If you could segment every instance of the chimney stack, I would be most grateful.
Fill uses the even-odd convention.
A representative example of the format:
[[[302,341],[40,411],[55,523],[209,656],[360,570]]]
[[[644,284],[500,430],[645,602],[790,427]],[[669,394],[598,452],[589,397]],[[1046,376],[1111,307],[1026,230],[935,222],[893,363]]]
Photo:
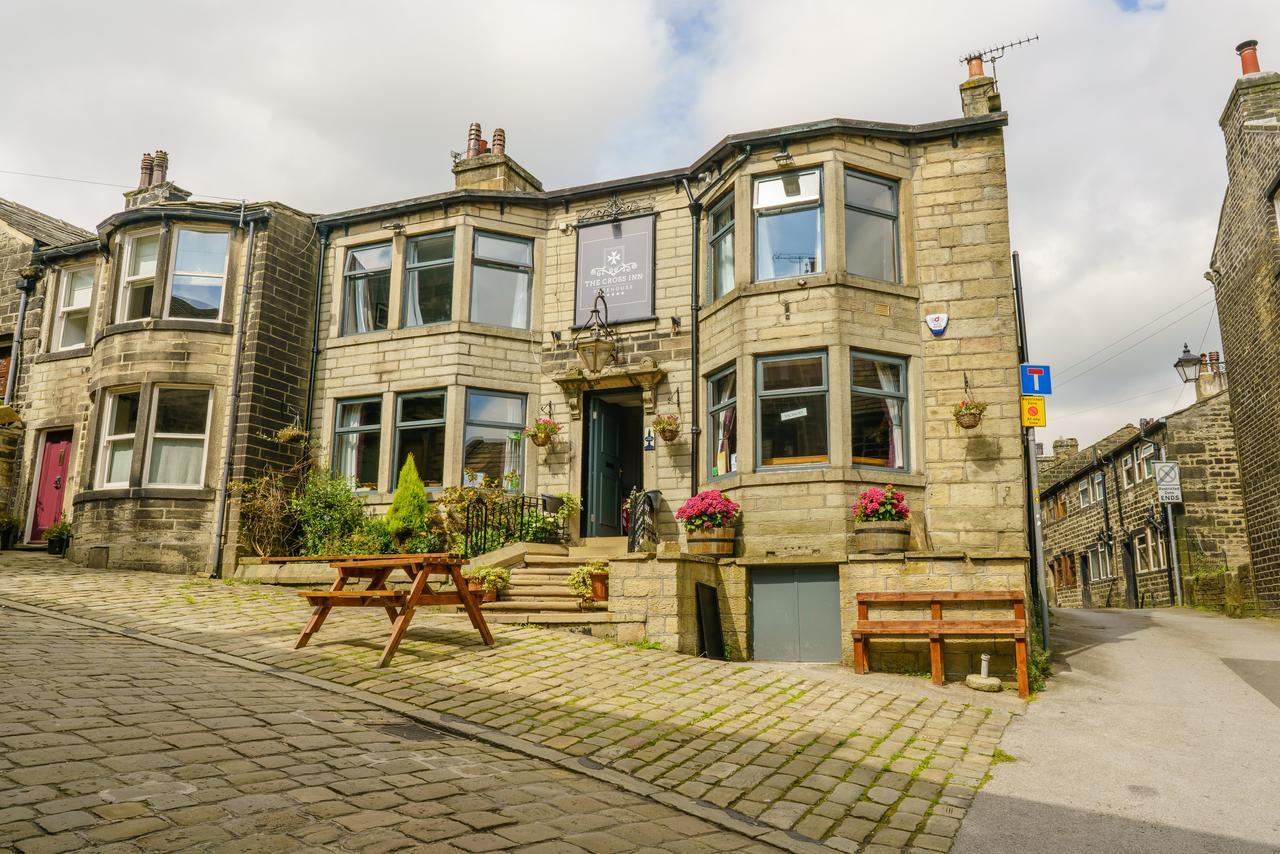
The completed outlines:
[[[1255,40],[1248,40],[1237,45],[1236,50],[1241,62],[1242,76],[1259,73],[1260,67],[1257,52],[1257,46],[1258,42]]]
[[[1001,99],[994,78],[986,75],[981,54],[967,56],[968,79],[960,87],[962,106],[962,112],[965,117],[975,117],[1001,111]]]
[[[152,185],[165,183],[167,179],[168,153],[162,150],[156,150],[154,158],[152,176]]]
[[[493,129],[492,144],[483,138],[481,124],[473,121],[469,127],[466,153],[455,161],[452,168],[455,178],[455,188],[459,190],[493,190],[523,192],[542,192],[542,183],[506,153],[506,131],[500,127]]]
[[[152,185],[153,157],[151,153],[144,153],[141,160],[140,172],[138,189],[145,189]]]
[[[1055,460],[1061,460],[1078,452],[1078,439],[1074,438],[1058,438],[1053,443],[1053,455]]]
[[[500,156],[505,155],[505,130],[501,128],[497,128],[493,130],[492,145],[492,154]]]
[[[472,122],[469,126],[466,153],[466,158],[473,158],[480,154],[481,133],[482,133],[480,122]]]

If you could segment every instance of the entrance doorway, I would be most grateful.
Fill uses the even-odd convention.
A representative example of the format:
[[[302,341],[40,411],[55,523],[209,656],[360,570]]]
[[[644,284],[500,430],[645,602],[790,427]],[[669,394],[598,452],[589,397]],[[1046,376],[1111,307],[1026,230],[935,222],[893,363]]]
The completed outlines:
[[[45,531],[54,524],[62,519],[67,476],[69,472],[72,430],[45,432],[39,452],[29,541],[33,542],[43,539]]]
[[[755,567],[750,570],[751,592],[751,627],[753,660],[832,662],[841,660],[841,641],[838,568],[831,566],[789,566],[785,567]]]
[[[582,535],[588,537],[611,537],[624,535],[623,505],[634,487],[643,489],[643,457],[644,413],[641,395],[637,389],[591,394],[585,402],[588,421],[584,430],[585,446],[583,473],[583,499]]]

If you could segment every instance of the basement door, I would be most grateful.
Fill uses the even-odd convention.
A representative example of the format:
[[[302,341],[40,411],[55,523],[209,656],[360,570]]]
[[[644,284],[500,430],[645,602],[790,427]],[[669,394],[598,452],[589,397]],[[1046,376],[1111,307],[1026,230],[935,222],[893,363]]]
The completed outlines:
[[[841,639],[839,605],[839,581],[837,568],[825,566],[751,568],[751,623],[753,658],[759,660],[816,662],[833,662],[841,660]]]

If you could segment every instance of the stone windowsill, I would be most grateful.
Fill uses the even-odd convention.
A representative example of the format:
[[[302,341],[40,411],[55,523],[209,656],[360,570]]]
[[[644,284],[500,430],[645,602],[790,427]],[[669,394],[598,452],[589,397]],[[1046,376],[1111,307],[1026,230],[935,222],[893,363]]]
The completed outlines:
[[[78,347],[38,354],[32,360],[32,364],[37,364],[70,360],[89,357],[92,353],[92,349],[87,345],[83,345]]]
[[[740,299],[761,295],[770,295],[795,291],[802,288],[807,289],[838,286],[917,301],[921,298],[920,286],[903,283],[893,283],[864,278],[843,272],[828,272],[759,282],[745,283],[712,302],[704,304],[700,310],[700,318],[704,320]]]
[[[922,473],[894,471],[864,467],[847,467],[826,465],[803,468],[781,468],[774,470],[747,472],[738,472],[703,481],[703,486],[720,490],[782,484],[807,483],[817,480],[825,482],[842,482],[882,486],[886,483],[902,486],[922,488],[926,486],[926,476]]]
[[[208,502],[215,498],[216,490],[208,488],[192,489],[144,486],[146,487],[127,487],[83,490],[73,498],[73,504],[91,503],[105,501],[160,499],[165,500],[179,500],[197,502]]]
[[[465,321],[449,321],[430,325],[380,330],[364,333],[331,337],[324,344],[324,349],[329,350],[398,340],[469,334],[487,337],[497,337],[540,346],[542,334],[536,331],[473,323]]]

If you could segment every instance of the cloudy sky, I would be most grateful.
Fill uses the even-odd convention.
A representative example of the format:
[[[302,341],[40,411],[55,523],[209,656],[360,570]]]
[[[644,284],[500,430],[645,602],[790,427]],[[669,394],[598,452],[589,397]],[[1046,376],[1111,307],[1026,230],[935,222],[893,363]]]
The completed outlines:
[[[1070,434],[1090,442],[1122,424],[1191,403],[1170,367],[1185,340],[1197,351],[1220,347],[1209,286],[1204,279],[1225,182],[1219,115],[1239,70],[1235,44],[1256,37],[1264,68],[1280,69],[1280,20],[1275,0],[1037,0],[869,3],[850,0],[535,2],[250,2],[5,0],[3,21],[11,37],[0,57],[8,107],[0,132],[0,194],[89,228],[120,206],[120,187],[28,177],[17,172],[131,186],[141,153],[163,147],[171,156],[170,177],[200,195],[280,200],[310,211],[333,211],[451,188],[449,151],[463,148],[469,121],[507,128],[509,152],[552,188],[685,165],[727,133],[836,116],[902,123],[959,116],[960,56],[975,49],[1039,33],[1040,42],[1011,49],[996,67],[1010,123],[1007,135],[1013,245],[1022,255],[1033,359],[1053,365],[1056,387],[1044,440]]]

